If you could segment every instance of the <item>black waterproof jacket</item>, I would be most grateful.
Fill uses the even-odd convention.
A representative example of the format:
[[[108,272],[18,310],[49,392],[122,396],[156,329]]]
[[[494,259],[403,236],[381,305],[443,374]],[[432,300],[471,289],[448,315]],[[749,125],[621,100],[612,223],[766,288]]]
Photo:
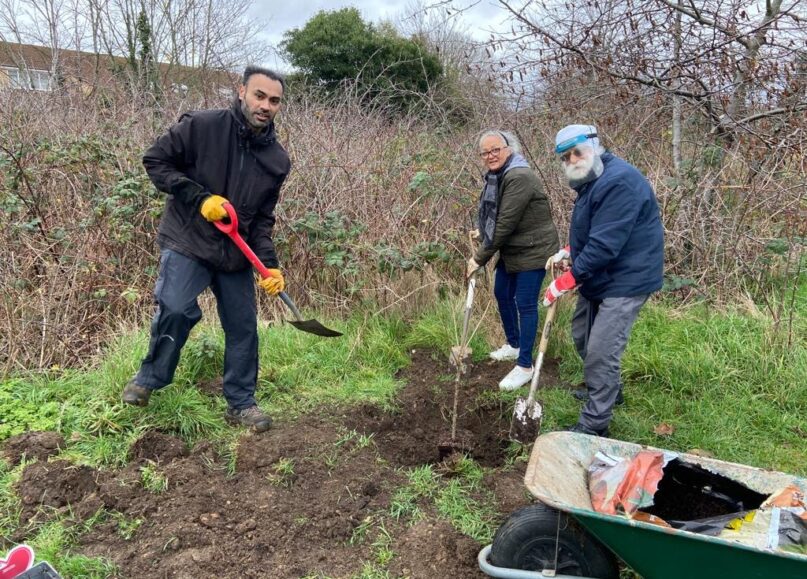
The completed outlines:
[[[273,123],[257,135],[249,128],[240,109],[240,101],[236,100],[230,109],[208,110],[186,113],[144,153],[143,162],[149,176],[156,187],[168,195],[164,213],[159,229],[158,242],[161,248],[173,250],[202,262],[208,266],[221,271],[239,271],[251,265],[231,240],[203,218],[199,211],[202,201],[211,194],[222,195],[233,205],[238,215],[240,235],[244,238],[266,267],[277,268],[278,262],[272,238],[272,231],[275,221],[274,210],[279,198],[280,189],[290,170],[289,155],[277,141]]]

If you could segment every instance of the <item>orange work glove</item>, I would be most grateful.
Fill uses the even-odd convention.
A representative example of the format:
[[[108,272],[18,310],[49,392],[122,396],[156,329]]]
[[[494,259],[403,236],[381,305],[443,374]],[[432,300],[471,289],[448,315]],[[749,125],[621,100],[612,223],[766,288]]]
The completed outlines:
[[[270,296],[275,296],[285,289],[285,281],[281,271],[278,269],[269,269],[270,277],[264,278],[258,281],[258,285]]]

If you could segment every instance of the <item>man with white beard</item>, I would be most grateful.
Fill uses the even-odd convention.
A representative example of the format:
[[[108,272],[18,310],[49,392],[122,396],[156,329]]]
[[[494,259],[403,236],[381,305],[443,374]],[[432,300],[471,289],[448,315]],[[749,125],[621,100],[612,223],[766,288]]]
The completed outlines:
[[[599,142],[596,127],[589,125],[569,125],[557,133],[555,150],[570,186],[577,194],[569,230],[569,246],[560,250],[552,259],[557,263],[571,257],[572,266],[548,286],[542,303],[547,307],[564,293],[577,288],[579,295],[572,321],[572,334],[576,349],[584,364],[585,390],[574,395],[585,402],[577,423],[567,430],[607,437],[614,404],[622,403],[621,360],[633,323],[650,294],[662,288],[663,262],[663,230],[654,191],[648,181],[635,167],[603,149]]]

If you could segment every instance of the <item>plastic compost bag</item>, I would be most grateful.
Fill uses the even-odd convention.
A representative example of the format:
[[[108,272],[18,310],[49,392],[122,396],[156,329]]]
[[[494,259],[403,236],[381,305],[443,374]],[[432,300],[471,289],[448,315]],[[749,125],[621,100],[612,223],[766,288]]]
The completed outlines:
[[[588,470],[589,476],[589,489],[594,510],[609,514],[623,513],[632,517],[638,510],[652,505],[658,485],[663,476],[663,470],[667,463],[678,455],[672,453],[653,451],[641,451],[629,459],[613,457],[602,452],[597,452]]]
[[[797,546],[807,546],[807,506],[805,502],[805,493],[797,485],[793,484],[773,494],[762,505],[762,509],[770,508],[773,512],[771,528],[769,534],[769,542],[771,547],[780,548],[785,548]]]

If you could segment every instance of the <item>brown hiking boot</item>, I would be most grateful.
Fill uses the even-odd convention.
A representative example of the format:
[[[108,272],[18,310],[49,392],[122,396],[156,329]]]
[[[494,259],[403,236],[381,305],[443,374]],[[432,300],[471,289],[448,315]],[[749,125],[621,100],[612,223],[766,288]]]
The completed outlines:
[[[147,406],[152,392],[151,389],[136,384],[132,378],[126,385],[122,394],[122,401],[127,404],[139,406]]]
[[[272,419],[260,409],[256,404],[248,408],[237,410],[229,407],[225,414],[225,420],[232,425],[240,425],[252,428],[257,432],[263,432],[269,429],[272,424]]]

